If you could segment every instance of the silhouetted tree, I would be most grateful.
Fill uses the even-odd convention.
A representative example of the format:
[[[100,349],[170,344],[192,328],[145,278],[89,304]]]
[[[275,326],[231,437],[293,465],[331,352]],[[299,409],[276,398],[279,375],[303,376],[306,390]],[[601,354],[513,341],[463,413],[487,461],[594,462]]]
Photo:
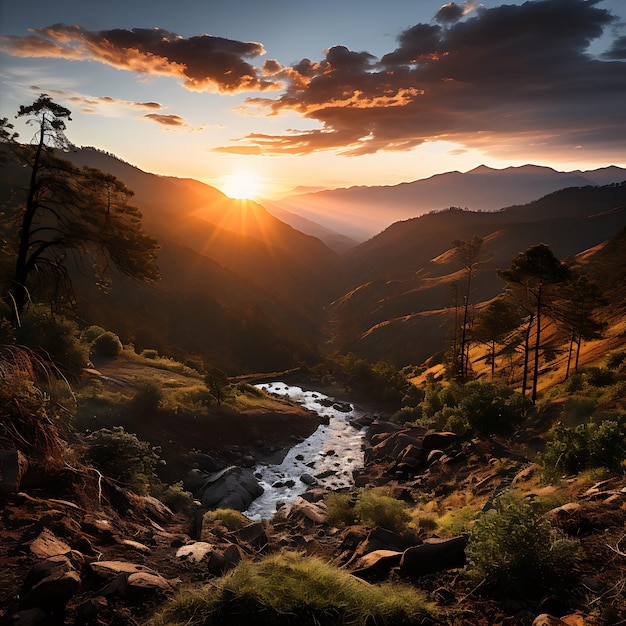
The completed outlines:
[[[503,298],[497,298],[482,308],[478,309],[475,322],[472,331],[472,337],[474,340],[487,345],[489,352],[489,360],[491,367],[491,377],[493,380],[495,373],[496,347],[500,341],[506,337],[519,326],[521,322],[519,311]]]
[[[509,269],[499,271],[498,276],[507,283],[508,295],[528,312],[529,316],[525,346],[525,363],[524,380],[522,388],[523,395],[526,390],[526,379],[531,330],[533,321],[535,325],[534,365],[531,401],[536,402],[539,365],[539,357],[541,346],[542,319],[546,306],[553,300],[555,293],[555,287],[559,286],[568,278],[570,271],[562,262],[557,259],[546,244],[537,244],[529,248],[524,252],[517,255],[513,260]]]
[[[483,239],[477,236],[473,236],[470,240],[455,240],[451,243],[457,258],[462,264],[465,270],[465,292],[463,296],[463,316],[461,327],[461,332],[457,363],[457,374],[462,379],[466,379],[469,374],[469,342],[471,294],[472,280],[475,274],[479,255],[483,243]]]
[[[554,314],[560,325],[568,331],[570,338],[565,380],[569,375],[574,348],[576,345],[575,364],[575,371],[578,370],[581,345],[583,340],[590,340],[600,338],[603,330],[606,325],[596,320],[594,316],[597,308],[606,303],[602,297],[600,288],[585,276],[579,274],[573,276],[571,280],[564,284],[560,291],[560,296],[554,307]]]
[[[141,215],[138,209],[127,203],[133,193],[114,177],[91,168],[81,170],[68,161],[55,155],[54,148],[66,150],[71,146],[64,133],[67,121],[71,119],[69,110],[53,102],[48,95],[42,94],[32,105],[20,107],[17,117],[24,117],[37,128],[32,145],[18,144],[4,123],[0,137],[23,165],[30,168],[30,177],[23,201],[13,207],[14,233],[14,264],[8,287],[2,296],[12,311],[13,325],[19,325],[20,317],[30,297],[31,288],[59,281],[69,284],[66,261],[70,252],[80,261],[89,260],[96,280],[103,285],[111,263],[124,274],[140,282],[154,282],[160,277],[156,263],[157,242],[146,234],[141,225]]]

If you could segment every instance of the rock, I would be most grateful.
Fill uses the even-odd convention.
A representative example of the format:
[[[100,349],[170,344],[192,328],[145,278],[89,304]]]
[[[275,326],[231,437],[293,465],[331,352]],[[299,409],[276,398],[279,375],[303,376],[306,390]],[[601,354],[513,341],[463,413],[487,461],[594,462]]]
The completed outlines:
[[[317,480],[311,475],[307,473],[305,473],[300,476],[300,481],[308,485],[313,485],[317,484]]]
[[[33,555],[40,559],[46,559],[55,556],[68,554],[71,550],[70,546],[56,537],[49,529],[44,528],[40,535],[30,543],[30,550]]]
[[[78,607],[74,624],[74,626],[96,626],[107,623],[100,618],[100,617],[109,607],[108,601],[103,596],[97,596],[86,600]]]
[[[101,595],[105,597],[116,595],[121,597],[127,602],[131,604],[142,602],[147,598],[154,595],[161,595],[174,593],[175,589],[172,583],[157,573],[138,571],[133,573],[122,573],[110,580],[100,592]]]
[[[465,550],[467,543],[467,536],[459,536],[451,539],[426,539],[422,545],[411,547],[404,551],[400,565],[401,571],[409,576],[419,576],[431,574],[440,571],[463,567],[466,561]]]
[[[48,613],[58,613],[63,611],[69,601],[77,591],[81,583],[81,579],[75,565],[81,561],[77,552],[72,559],[64,554],[51,557],[34,565],[28,573],[24,581],[20,595],[19,609],[26,609],[40,608]]]
[[[239,545],[244,544],[252,547],[257,551],[261,551],[267,548],[268,544],[268,539],[263,526],[260,522],[254,522],[236,530],[231,532],[226,535],[227,538],[234,543]]]
[[[287,504],[281,508],[280,513],[281,517],[294,521],[300,521],[305,523],[305,525],[316,524],[323,524],[328,520],[326,508],[324,502],[310,502],[299,496],[294,502]]]
[[[399,565],[403,555],[399,552],[388,550],[378,550],[367,554],[357,560],[356,567],[351,573],[356,577],[371,583],[381,581],[389,577],[391,571]]]
[[[143,554],[147,554],[151,552],[151,548],[144,544],[133,540],[123,539],[121,544]]]
[[[336,471],[331,469],[327,469],[317,473],[314,476],[315,479],[322,480],[331,476],[336,475]]]
[[[429,452],[426,458],[426,465],[429,466],[443,458],[445,454],[442,450],[434,449]]]
[[[263,490],[250,468],[242,468],[235,466],[231,466],[218,473],[206,476],[201,488],[194,494],[201,500],[202,506],[209,508],[230,508],[241,511],[246,510],[254,499],[262,494]]]
[[[428,432],[423,438],[421,447],[422,447],[423,456],[424,460],[432,450],[439,449],[444,449],[458,440],[458,435],[453,432]]]
[[[303,493],[300,497],[305,500],[309,502],[318,502],[322,500],[327,493],[325,489],[320,487],[316,487],[318,488],[309,489]]]
[[[176,553],[176,558],[182,561],[189,562],[198,563],[205,559],[213,551],[214,547],[212,544],[202,541],[198,541],[191,544],[186,545],[179,548]]]
[[[231,544],[221,553],[214,551],[210,553],[207,567],[210,574],[217,576],[221,576],[229,570],[234,568],[245,556],[245,554],[241,548],[235,544]]]
[[[544,613],[536,617],[532,623],[532,626],[565,626],[566,622],[558,618],[548,614]]]
[[[16,494],[19,490],[20,483],[28,467],[28,462],[25,456],[19,450],[0,450],[0,498],[8,498]]]
[[[110,580],[115,578],[122,574],[128,575],[136,573],[147,573],[155,575],[158,575],[158,572],[144,565],[132,563],[124,561],[97,561],[89,564],[90,568],[97,576],[106,580]]]
[[[339,402],[337,402],[332,405],[332,409],[339,411],[339,412],[348,413],[352,411],[353,409],[351,404],[347,403]]]

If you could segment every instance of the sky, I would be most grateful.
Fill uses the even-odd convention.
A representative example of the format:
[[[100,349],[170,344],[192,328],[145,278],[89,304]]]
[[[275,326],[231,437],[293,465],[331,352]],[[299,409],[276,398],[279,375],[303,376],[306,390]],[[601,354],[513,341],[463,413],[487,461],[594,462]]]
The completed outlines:
[[[626,0],[536,0],[521,2],[490,0],[443,3],[429,0],[250,0],[108,1],[104,4],[73,0],[16,2],[0,0],[0,117],[9,117],[23,141],[29,141],[34,131],[13,118],[21,104],[30,104],[43,92],[73,112],[66,135],[77,146],[95,146],[152,173],[199,179],[233,194],[279,197],[296,187],[319,188],[395,184],[453,170],[467,171],[482,164],[498,168],[532,163],[567,170],[626,164]]]

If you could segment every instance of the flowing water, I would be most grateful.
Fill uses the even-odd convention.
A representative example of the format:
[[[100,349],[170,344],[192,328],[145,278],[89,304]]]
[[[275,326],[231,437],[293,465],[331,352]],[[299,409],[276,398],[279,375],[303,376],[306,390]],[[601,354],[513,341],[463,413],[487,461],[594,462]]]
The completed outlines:
[[[308,391],[278,381],[255,385],[268,393],[282,396],[329,419],[328,425],[320,425],[312,435],[292,448],[280,464],[258,465],[254,470],[265,492],[254,501],[245,513],[250,519],[269,519],[275,514],[277,504],[291,502],[306,490],[308,485],[300,479],[306,474],[315,478],[318,486],[336,489],[352,485],[352,470],[362,466],[363,460],[362,446],[364,431],[351,425],[350,421],[363,416],[364,412],[350,404],[336,401],[318,392]]]

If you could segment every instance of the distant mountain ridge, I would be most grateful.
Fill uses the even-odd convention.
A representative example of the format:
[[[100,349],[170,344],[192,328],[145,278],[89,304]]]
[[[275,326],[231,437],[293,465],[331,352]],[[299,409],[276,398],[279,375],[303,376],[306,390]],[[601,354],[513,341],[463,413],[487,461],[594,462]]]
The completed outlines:
[[[561,172],[545,166],[528,165],[497,170],[483,165],[465,173],[456,171],[439,174],[423,179],[390,186],[359,186],[290,196],[279,201],[265,203],[268,210],[292,213],[352,238],[363,241],[380,232],[392,223],[412,218],[434,210],[440,210],[454,206],[479,211],[492,211],[507,206],[527,203],[560,189],[617,183],[626,180],[626,169],[612,166],[586,171]]]

